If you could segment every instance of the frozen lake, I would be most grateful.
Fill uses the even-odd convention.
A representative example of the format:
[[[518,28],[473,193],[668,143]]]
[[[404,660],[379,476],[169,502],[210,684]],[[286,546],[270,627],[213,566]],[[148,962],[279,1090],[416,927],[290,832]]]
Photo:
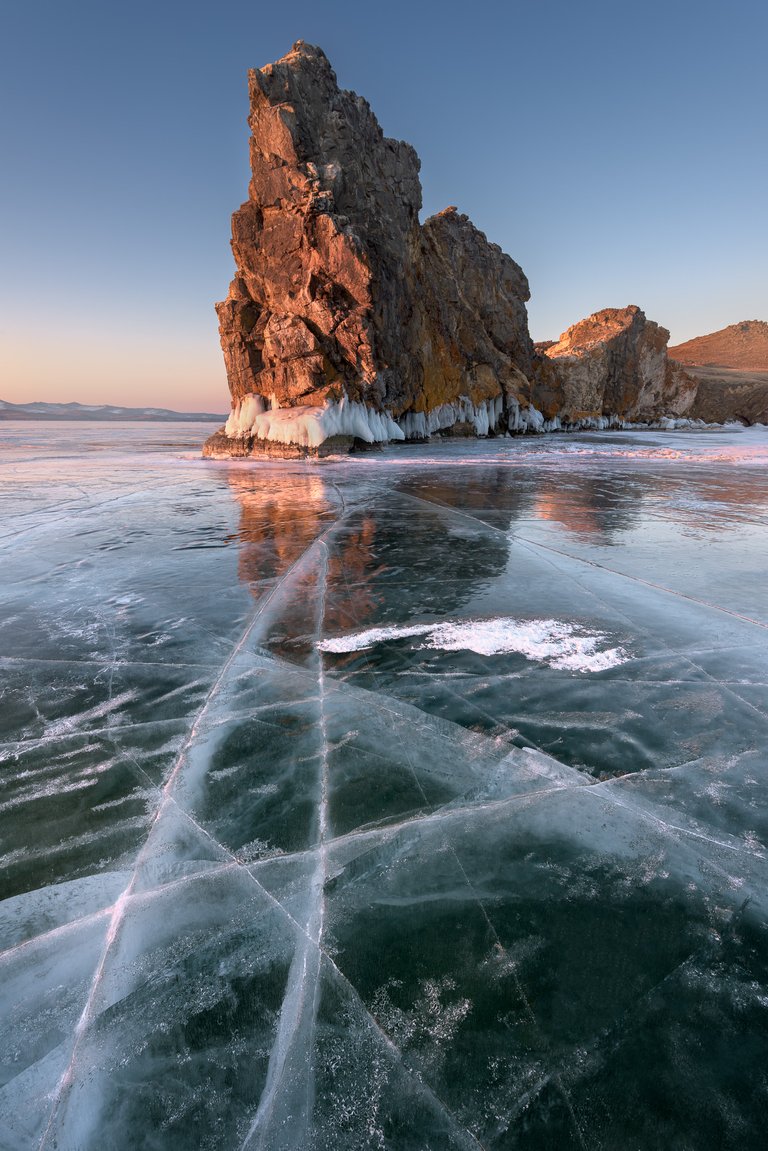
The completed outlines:
[[[215,463],[198,458],[208,425],[119,425],[0,423],[0,899],[0,1147],[2,1151],[448,1149],[763,1149],[768,1113],[768,430],[606,433],[402,447],[326,463]]]

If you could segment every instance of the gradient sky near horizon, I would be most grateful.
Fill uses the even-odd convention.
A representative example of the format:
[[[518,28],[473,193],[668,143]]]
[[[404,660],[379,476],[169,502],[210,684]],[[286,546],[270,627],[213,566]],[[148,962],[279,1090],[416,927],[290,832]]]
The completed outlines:
[[[768,7],[763,0],[651,0],[631,6],[597,0],[508,0],[504,3],[348,2],[265,4],[250,2],[42,0],[34,5],[5,4],[0,45],[0,398],[11,402],[72,400],[224,412],[230,406],[212,302],[225,297],[233,266],[228,240],[230,214],[248,194],[247,70],[279,58],[300,38],[323,46],[343,85],[367,97],[386,134],[410,141],[421,157],[424,217],[454,203],[522,265],[531,283],[530,324],[534,339],[551,338],[596,309],[636,303],[671,330],[673,344],[744,319],[768,319]]]

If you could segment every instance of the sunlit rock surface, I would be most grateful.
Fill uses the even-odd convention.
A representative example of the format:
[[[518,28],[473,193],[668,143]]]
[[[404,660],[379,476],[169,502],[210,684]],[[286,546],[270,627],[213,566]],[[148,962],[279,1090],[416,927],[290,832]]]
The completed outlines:
[[[379,426],[374,416],[420,414],[463,399],[471,411],[467,429],[475,434],[475,413],[482,424],[485,402],[507,394],[515,400],[525,391],[532,355],[525,305],[529,295],[527,280],[519,266],[452,207],[420,226],[421,192],[418,157],[409,145],[385,137],[366,100],[338,88],[333,70],[322,50],[300,42],[281,61],[249,73],[252,176],[248,200],[233,216],[233,248],[237,269],[227,300],[217,306],[234,412],[225,436],[262,448],[265,442],[297,444],[314,453],[326,437],[321,421],[309,413],[303,423],[274,417],[267,428],[250,418],[255,400],[272,409],[337,407],[346,400],[368,410],[370,427],[354,428],[342,419],[337,433],[372,441],[397,438],[396,428]]]
[[[604,309],[570,327],[557,342],[537,346],[544,361],[539,360],[539,386],[534,392],[534,402],[549,416],[556,416],[563,424],[573,424],[585,419],[616,416],[631,422],[652,421],[664,416],[684,416],[693,404],[697,385],[681,366],[669,360],[667,355],[668,331],[647,318],[639,307],[632,305],[622,309]]]
[[[670,355],[686,366],[723,367],[749,372],[768,372],[768,321],[750,320],[737,323],[713,333],[698,337],[670,348]]]
[[[4,1151],[246,1151],[613,1148],[763,1151],[768,1047],[768,646],[768,431],[621,433],[434,443],[310,466],[288,462],[203,464],[196,455],[205,429],[6,426],[0,432],[0,672],[0,1145]]]

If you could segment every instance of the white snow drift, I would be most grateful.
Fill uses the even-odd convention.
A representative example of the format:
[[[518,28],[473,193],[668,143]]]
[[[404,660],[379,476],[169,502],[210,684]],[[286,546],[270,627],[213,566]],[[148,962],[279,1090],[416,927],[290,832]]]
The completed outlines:
[[[367,649],[379,643],[397,639],[424,637],[425,642],[419,647],[448,651],[470,650],[484,656],[515,653],[557,669],[582,672],[597,672],[617,666],[629,660],[630,656],[620,647],[606,647],[609,638],[602,632],[589,630],[578,625],[552,619],[518,620],[507,616],[490,619],[374,628],[324,640],[318,645],[321,650],[331,653],[348,653]]]

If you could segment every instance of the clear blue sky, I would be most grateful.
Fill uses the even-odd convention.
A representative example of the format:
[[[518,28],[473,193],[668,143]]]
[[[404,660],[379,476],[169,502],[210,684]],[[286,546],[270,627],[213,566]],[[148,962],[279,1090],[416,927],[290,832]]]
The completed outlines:
[[[522,265],[531,283],[530,321],[534,339],[552,338],[594,309],[636,303],[671,330],[674,343],[742,319],[768,319],[768,11],[765,0],[673,0],[628,4],[598,0],[509,0],[505,3],[369,2],[242,2],[63,0],[22,4],[4,4],[0,50],[0,399],[71,399],[224,410],[229,406],[212,302],[224,297],[232,273],[228,220],[247,190],[247,69],[279,58],[299,37],[324,47],[342,84],[367,97],[387,134],[409,140],[421,156],[425,216],[454,203]]]

